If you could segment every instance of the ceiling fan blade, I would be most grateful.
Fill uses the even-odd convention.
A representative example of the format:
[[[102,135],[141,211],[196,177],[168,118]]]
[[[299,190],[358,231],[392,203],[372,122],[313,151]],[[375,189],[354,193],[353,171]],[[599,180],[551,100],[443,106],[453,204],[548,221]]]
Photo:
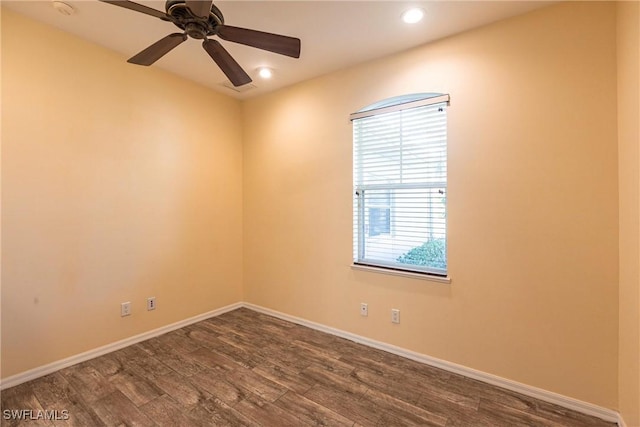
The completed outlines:
[[[191,11],[194,15],[204,18],[208,18],[211,10],[212,0],[186,0],[186,5]]]
[[[186,34],[178,33],[174,33],[167,36],[148,47],[128,60],[127,62],[139,65],[149,66],[180,44],[184,42],[188,38]]]
[[[253,81],[217,40],[204,39],[203,42],[203,47],[220,68],[233,84],[235,86],[241,86],[250,82]]]
[[[254,30],[224,25],[218,26],[218,33],[219,37],[225,40],[242,44],[265,50],[299,59],[300,54],[301,44],[300,39],[292,37],[275,34]]]
[[[142,13],[159,18],[166,21],[171,21],[170,17],[165,13],[149,7],[131,1],[123,0],[100,0],[100,1],[111,4]]]

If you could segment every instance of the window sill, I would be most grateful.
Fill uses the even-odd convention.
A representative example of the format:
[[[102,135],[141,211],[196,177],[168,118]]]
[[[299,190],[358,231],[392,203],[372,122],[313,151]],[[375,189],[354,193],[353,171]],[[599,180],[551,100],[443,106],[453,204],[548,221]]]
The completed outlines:
[[[386,268],[369,266],[356,264],[351,264],[352,269],[392,275],[407,277],[429,281],[450,284],[452,279],[448,276],[444,277],[432,275],[425,273],[421,273],[388,269]]]

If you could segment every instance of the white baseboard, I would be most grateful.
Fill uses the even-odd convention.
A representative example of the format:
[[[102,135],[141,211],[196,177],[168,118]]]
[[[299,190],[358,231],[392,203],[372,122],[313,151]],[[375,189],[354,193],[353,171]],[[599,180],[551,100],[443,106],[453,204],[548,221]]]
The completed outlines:
[[[97,357],[146,340],[200,321],[217,316],[232,310],[242,307],[243,303],[236,303],[214,310],[174,323],[140,334],[106,345],[60,360],[8,377],[0,381],[0,390],[15,386],[28,381],[44,376],[62,369]]]
[[[627,427],[621,415],[615,411],[589,403],[480,371],[464,366],[371,339],[301,318],[249,303],[239,302],[131,337],[67,358],[8,377],[0,381],[0,390],[14,386],[49,374],[72,365],[83,362],[183,327],[243,307],[304,326],[340,337],[432,366],[500,387],[528,396],[551,403],[611,422],[617,423],[619,427]]]
[[[627,427],[627,425],[624,420],[621,414],[618,414],[618,419],[617,421],[618,427]],[[630,425],[629,427],[631,427]]]
[[[607,421],[617,423],[621,427],[625,426],[620,415],[615,411],[586,402],[528,385],[436,358],[371,339],[304,319],[286,314],[260,306],[244,302],[243,306],[249,309],[340,337],[371,347],[378,349],[438,368],[474,379],[570,409],[587,415],[594,416]]]

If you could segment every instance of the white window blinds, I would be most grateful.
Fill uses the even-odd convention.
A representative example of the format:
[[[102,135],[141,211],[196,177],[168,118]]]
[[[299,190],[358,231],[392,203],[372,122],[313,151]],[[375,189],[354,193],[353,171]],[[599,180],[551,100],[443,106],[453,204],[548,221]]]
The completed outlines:
[[[440,275],[447,275],[446,243],[447,135],[447,115],[448,95],[434,94],[416,94],[383,101],[352,115],[354,150],[354,263],[359,264]]]

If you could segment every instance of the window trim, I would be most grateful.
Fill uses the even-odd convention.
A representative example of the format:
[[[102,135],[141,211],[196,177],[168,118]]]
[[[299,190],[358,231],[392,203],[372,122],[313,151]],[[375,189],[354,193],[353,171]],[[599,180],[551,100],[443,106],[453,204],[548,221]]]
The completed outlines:
[[[376,266],[360,263],[353,262],[350,267],[354,270],[357,270],[390,275],[406,277],[441,283],[450,284],[452,280],[449,275],[443,276],[436,275],[432,273],[420,272],[416,272],[408,270],[400,270],[391,268],[387,268],[376,265]]]
[[[351,114],[350,119],[351,121],[364,118],[391,112],[405,110],[413,108],[446,102],[450,106],[450,96],[447,94],[425,94],[425,98],[380,108],[368,109],[370,110],[365,109]]]
[[[377,115],[420,107],[443,103],[450,107],[450,94],[434,93],[423,93],[406,96],[401,96],[387,99],[364,108],[350,115],[350,121],[361,119]],[[353,260],[351,265],[352,269],[420,279],[430,281],[451,284],[448,267],[442,272],[413,269],[409,266],[400,268],[396,265],[388,265],[378,260],[373,260],[369,264],[362,254],[358,254],[359,261]],[[399,188],[397,184],[376,184],[372,185],[359,185],[354,188],[358,201],[357,215],[361,215],[360,201],[364,195],[357,194],[361,191],[387,189],[391,190]],[[358,235],[359,240],[365,238],[364,230],[359,230]],[[442,183],[433,183],[430,187],[440,187]],[[405,184],[401,187],[415,187],[412,184]],[[358,244],[359,251],[364,248],[364,244]],[[358,224],[364,225],[364,221],[360,217]],[[424,188],[424,184],[415,184],[416,187]]]

